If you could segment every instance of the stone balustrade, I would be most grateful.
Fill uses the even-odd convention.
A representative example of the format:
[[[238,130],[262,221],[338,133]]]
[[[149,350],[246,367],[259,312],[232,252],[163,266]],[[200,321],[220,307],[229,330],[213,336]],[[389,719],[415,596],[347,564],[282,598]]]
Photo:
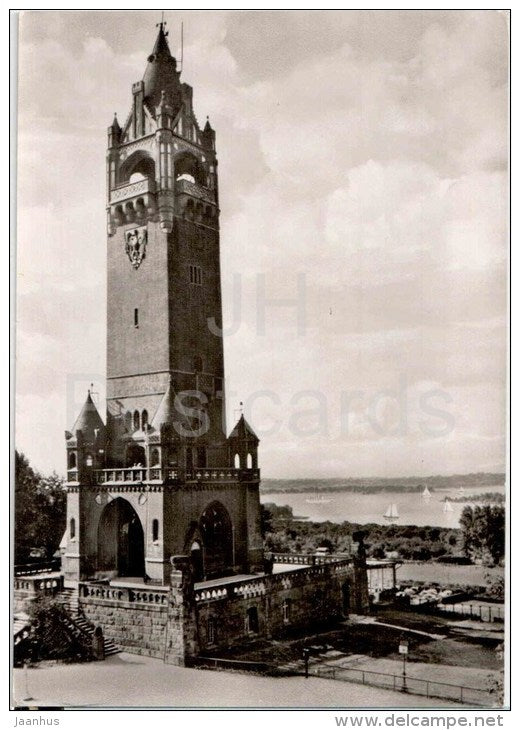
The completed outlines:
[[[53,595],[62,590],[64,578],[63,575],[52,576],[41,574],[35,575],[25,575],[15,576],[14,583],[14,587],[15,591],[23,591],[32,595],[40,594],[49,595]]]
[[[271,553],[271,556],[274,563],[282,564],[301,565],[322,565],[332,563],[336,563],[351,559],[351,556],[346,554],[331,554],[319,555],[311,554],[289,553]]]
[[[161,484],[168,482],[211,482],[258,481],[260,477],[260,469],[239,469],[220,467],[203,468],[186,470],[174,467],[164,467],[154,466],[149,468],[141,467],[102,469],[93,470],[93,482],[98,485],[154,483]],[[74,485],[78,483],[78,474],[76,469],[68,471],[68,484]]]
[[[144,587],[133,588],[128,586],[113,586],[91,582],[91,583],[79,583],[79,598],[94,599],[102,601],[112,601],[139,604],[145,604],[149,606],[167,606],[168,589],[159,590],[155,590]]]
[[[300,562],[290,563],[297,565],[305,565],[306,567],[270,575],[261,575],[237,581],[230,578],[230,583],[208,588],[200,587],[195,589],[195,602],[200,603],[231,598],[250,598],[264,595],[269,592],[279,590],[285,590],[298,585],[302,585],[311,581],[318,576],[323,576],[327,573],[339,573],[352,566],[352,558],[344,556],[326,556],[334,559],[315,564],[310,562],[306,563]],[[303,557],[295,554],[278,554],[287,557]],[[308,555],[307,558],[323,557]],[[290,562],[279,560],[278,562]]]
[[[124,201],[134,197],[149,193],[155,193],[155,181],[152,179],[145,179],[135,182],[118,186],[110,192],[110,203],[112,204]]]
[[[195,590],[195,600],[197,603],[206,601],[219,600],[223,599],[228,597],[228,587],[214,587],[216,588],[201,589]]]
[[[179,194],[187,194],[191,196],[202,200],[205,202],[215,204],[215,197],[214,192],[204,187],[197,183],[184,179],[180,180],[177,180],[175,184],[175,191]]]

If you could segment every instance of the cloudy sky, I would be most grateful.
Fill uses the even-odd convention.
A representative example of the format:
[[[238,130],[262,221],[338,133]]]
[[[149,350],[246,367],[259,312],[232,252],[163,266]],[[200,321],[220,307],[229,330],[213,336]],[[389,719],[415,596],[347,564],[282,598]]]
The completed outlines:
[[[508,156],[508,19],[502,11],[332,11],[324,12],[166,12],[172,52],[178,56],[181,18],[185,29],[183,80],[194,86],[194,107],[201,124],[208,113],[216,130],[219,158],[222,256],[228,427],[243,400],[247,416],[261,437],[261,466],[265,477],[313,477],[427,475],[504,469],[505,415]],[[17,445],[39,469],[64,471],[64,429],[71,426],[91,380],[104,409],[106,280],[105,173],[106,131],[115,110],[124,121],[131,104],[131,84],[142,77],[155,37],[158,12],[24,12],[19,27],[17,405]],[[262,306],[262,287],[267,300],[293,300],[292,306]]]

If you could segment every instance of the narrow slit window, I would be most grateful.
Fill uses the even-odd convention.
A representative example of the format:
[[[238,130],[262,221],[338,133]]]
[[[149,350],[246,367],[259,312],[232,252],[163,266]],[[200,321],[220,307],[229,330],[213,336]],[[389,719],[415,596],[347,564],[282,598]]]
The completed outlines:
[[[201,286],[202,284],[202,270],[200,266],[190,265],[189,268],[190,284]]]
[[[157,542],[159,538],[159,520],[155,518],[152,522],[152,538],[153,542]]]
[[[138,308],[134,308],[134,327],[138,328],[139,326],[139,310]]]

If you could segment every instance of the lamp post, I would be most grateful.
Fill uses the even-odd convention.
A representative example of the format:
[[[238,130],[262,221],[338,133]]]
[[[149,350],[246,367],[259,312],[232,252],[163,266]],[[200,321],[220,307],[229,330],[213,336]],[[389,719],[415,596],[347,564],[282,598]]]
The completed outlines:
[[[305,671],[305,678],[308,678],[309,674],[309,661],[310,649],[306,648],[304,648],[302,652],[303,656]]]
[[[403,678],[402,691],[407,692],[406,664],[409,647],[409,642],[406,640],[401,640],[399,646],[399,652],[403,657],[403,675],[402,673]]]

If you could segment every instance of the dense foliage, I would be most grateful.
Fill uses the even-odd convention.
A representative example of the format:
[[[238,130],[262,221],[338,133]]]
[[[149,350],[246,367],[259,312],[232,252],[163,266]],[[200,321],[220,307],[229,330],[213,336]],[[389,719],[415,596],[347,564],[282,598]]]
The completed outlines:
[[[23,453],[16,452],[15,457],[15,564],[31,562],[39,558],[51,558],[58,547],[65,529],[66,513],[66,496],[62,479],[55,472],[49,476],[44,476],[33,470]]]
[[[292,508],[286,506],[280,507],[271,503],[263,505],[263,519],[264,537],[266,549],[276,552],[296,552],[313,553],[318,547],[327,546],[333,551],[341,552],[350,551],[354,533],[361,526],[347,521],[340,523],[293,520]],[[396,552],[401,559],[426,560],[459,553],[459,530],[450,528],[369,524],[362,526],[366,536],[364,540],[368,557],[381,558],[388,554]]]
[[[485,563],[496,565],[505,557],[505,507],[496,505],[485,505],[483,506],[465,506],[462,512],[460,522],[462,533],[462,545],[464,553],[473,560],[481,560]]]

